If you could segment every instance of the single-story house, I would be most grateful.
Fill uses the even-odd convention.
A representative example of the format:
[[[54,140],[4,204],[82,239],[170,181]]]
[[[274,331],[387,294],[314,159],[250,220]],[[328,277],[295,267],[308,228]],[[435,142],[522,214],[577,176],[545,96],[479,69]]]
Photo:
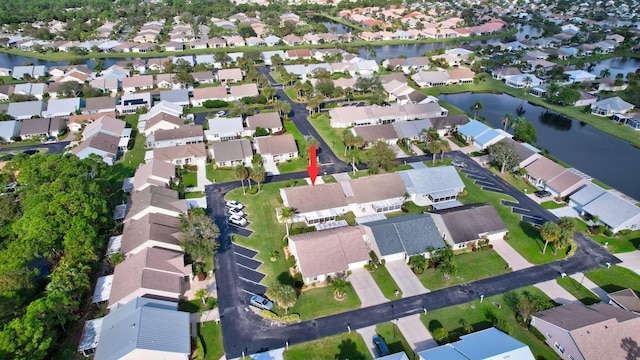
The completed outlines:
[[[226,86],[211,86],[213,87],[195,88],[193,91],[193,96],[191,102],[193,106],[203,106],[205,101],[210,100],[222,100],[226,101],[228,95]]]
[[[111,112],[116,112],[116,98],[108,96],[99,97],[87,98],[85,102],[85,106],[82,112],[84,114],[91,114]]]
[[[174,90],[168,90],[160,91],[160,100],[166,102],[182,106],[190,105],[189,95],[189,91],[186,89],[178,89]]]
[[[277,133],[283,130],[282,120],[277,112],[271,112],[267,113],[261,113],[249,116],[246,119],[246,128],[244,128],[243,136],[253,136],[253,135],[258,127],[265,129],[272,134]]]
[[[189,144],[202,143],[204,140],[204,134],[202,125],[195,125],[191,124],[171,129],[159,129],[147,137],[145,146],[149,148],[163,148]]]
[[[406,188],[406,193],[410,195],[410,200],[420,206],[424,206],[446,202],[455,201],[457,197],[464,189],[464,184],[454,166],[439,166],[408,170],[398,172]]]
[[[622,123],[630,127],[635,130],[640,130],[640,113],[636,112],[632,113],[618,114],[613,114],[612,120],[613,120],[619,123]]]
[[[544,157],[541,156],[523,168],[527,170],[527,179],[535,186],[541,189],[545,189],[549,191],[555,196],[561,197],[568,196],[582,187],[588,184],[588,180],[578,174],[572,169],[568,169]]]
[[[251,97],[258,96],[259,92],[256,83],[249,83],[251,84],[246,84],[235,86],[229,87],[229,94],[227,97],[227,101],[240,100],[246,97]]]
[[[516,88],[520,88],[531,87],[539,85],[544,81],[531,74],[520,74],[522,75],[517,75],[506,78],[505,81],[506,85]]]
[[[352,126],[361,126],[390,123],[420,119],[443,117],[448,115],[448,110],[444,109],[436,102],[430,102],[421,104],[406,104],[398,106],[391,106],[385,107],[375,106],[353,107],[343,107],[333,108],[329,110],[331,128],[346,128]]]
[[[611,116],[617,113],[625,113],[631,111],[636,105],[627,102],[616,96],[617,97],[608,98],[598,101],[592,104],[591,109],[591,113],[600,116]]]
[[[142,132],[145,136],[149,136],[155,132],[155,131],[162,130],[176,129],[184,126],[184,121],[182,118],[169,114],[162,112],[138,124],[144,126]]]
[[[393,124],[382,124],[376,125],[362,126],[351,128],[351,131],[357,136],[361,136],[365,142],[366,147],[367,146],[377,141],[383,141],[389,144],[393,145],[397,142],[399,138],[398,134],[395,129],[396,122]]]
[[[151,186],[169,187],[175,178],[175,167],[173,164],[159,160],[152,159],[147,162],[139,166],[134,175],[132,182],[132,190],[139,191]]]
[[[14,94],[25,95],[29,95],[33,96],[38,100],[42,100],[45,92],[49,93],[50,95],[57,92],[57,88],[59,83],[52,83],[56,86],[49,86],[43,83],[24,83],[22,84],[15,84],[13,91]]]
[[[126,256],[138,253],[144,249],[154,247],[179,252],[183,251],[180,245],[180,232],[178,228],[181,219],[175,217],[156,213],[150,213],[138,220],[133,220],[126,223],[123,230],[121,242],[121,252]]]
[[[150,109],[153,104],[151,93],[147,92],[142,92],[144,93],[126,94],[119,98],[117,103],[116,108],[119,114],[129,114],[136,113],[139,109],[144,108]]]
[[[217,70],[216,75],[217,80],[223,83],[227,83],[240,82],[243,80],[243,74],[241,68],[230,68],[228,69],[223,69]]]
[[[109,165],[114,165],[120,152],[119,148],[120,140],[118,136],[111,135],[99,132],[90,138],[84,141],[77,146],[71,149],[70,152],[82,159],[84,159],[93,154],[97,155],[102,158],[105,163]]]
[[[596,79],[596,75],[595,75],[583,70],[575,70],[571,71],[566,71],[565,74],[568,75],[569,79],[568,81],[571,83],[584,82],[590,82],[595,80]]]
[[[0,122],[0,142],[8,143],[13,142],[12,138],[18,136],[19,136],[22,122],[15,120],[10,120],[8,121],[4,121]]]
[[[244,165],[246,166],[250,164],[253,157],[253,150],[250,141],[246,139],[239,139],[237,140],[232,140],[220,142],[213,142],[212,145],[213,155],[215,162],[218,167],[230,167],[238,165]]]
[[[205,131],[205,135],[208,141],[223,141],[227,140],[238,139],[242,136],[245,135],[243,126],[243,122],[241,117],[226,118],[222,117],[216,117],[208,120],[210,130]]]
[[[186,202],[178,198],[178,192],[170,189],[158,186],[150,186],[138,191],[132,193],[128,203],[126,216],[124,222],[132,220],[137,220],[150,213],[160,213],[176,217],[187,212]]]
[[[379,259],[384,259],[386,262],[400,260],[404,260],[408,262],[410,257],[416,255],[429,256],[427,249],[431,248],[436,249],[440,249],[446,247],[444,240],[430,214],[414,214],[366,223],[361,226],[365,229],[366,238],[372,250],[375,252]]]
[[[46,117],[50,118],[57,117],[68,117],[83,107],[84,101],[80,98],[68,98],[64,99],[53,99],[49,101],[47,105],[47,109],[42,111],[42,117]]]
[[[200,142],[201,143],[193,143],[182,145],[156,148],[150,151],[152,154],[151,158],[171,163],[175,165],[188,165],[192,164],[199,165],[203,165],[206,163],[207,153],[204,143]]]
[[[259,137],[254,140],[255,147],[257,153],[261,154],[264,160],[271,161],[276,163],[294,159],[298,157],[298,149],[293,135],[289,134],[282,134],[284,135]]]
[[[99,340],[94,358],[96,360],[125,359],[140,359],[145,358],[158,359],[189,360],[191,353],[191,344],[189,318],[189,313],[178,311],[178,303],[146,298],[137,298],[122,306],[112,309],[110,313],[101,319],[102,323]]]
[[[577,107],[581,106],[585,106],[592,105],[596,103],[598,98],[595,96],[584,91],[579,91],[580,96],[579,97],[577,101],[572,105]]]
[[[125,94],[130,94],[139,91],[143,90],[152,89],[154,85],[154,79],[152,75],[135,75],[137,76],[127,77],[121,79],[122,89]]]
[[[51,119],[47,118],[35,118],[23,120],[20,131],[20,135],[22,139],[27,139],[40,136],[46,137],[50,136],[49,133],[50,123]]]
[[[445,359],[449,360],[480,359],[505,359],[534,360],[536,359],[528,346],[524,343],[516,339],[493,327],[484,330],[461,336],[459,341],[443,345],[419,352],[418,353],[420,360],[438,360]]]
[[[520,75],[522,74],[522,70],[521,72],[518,68],[512,67],[505,67],[507,68],[494,69],[491,73],[493,78],[498,80],[502,80],[513,76]]]
[[[509,137],[500,130],[494,129],[476,120],[471,120],[470,122],[458,128],[458,133],[464,137],[468,143],[469,141],[481,149],[485,149],[491,145],[496,143],[504,138]]]
[[[472,204],[445,209],[432,211],[431,215],[435,223],[442,233],[445,241],[454,249],[460,249],[477,245],[479,241],[486,239],[490,241],[502,239],[508,231],[506,226],[494,206],[488,203],[482,203],[480,204]]]
[[[126,132],[126,123],[123,121],[113,117],[107,116],[101,116],[96,120],[86,125],[83,132],[82,137],[83,140],[86,140],[94,136],[99,133],[102,133],[114,136],[121,137],[125,135],[130,135],[130,131]]]
[[[29,119],[35,116],[41,116],[42,111],[46,109],[47,104],[39,100],[34,101],[20,102],[12,102],[8,104],[7,111],[6,113],[16,120],[20,120]]]
[[[309,284],[325,281],[330,277],[340,276],[348,271],[362,268],[370,260],[369,251],[365,242],[363,229],[359,226],[353,227],[343,227],[289,236],[288,247],[296,261],[297,270],[301,273],[304,283]]]
[[[598,219],[598,224],[602,224],[608,227],[612,232],[616,233],[622,230],[637,230],[640,226],[640,207],[594,184],[589,184],[576,192],[570,196],[570,205],[582,215],[596,216]]]

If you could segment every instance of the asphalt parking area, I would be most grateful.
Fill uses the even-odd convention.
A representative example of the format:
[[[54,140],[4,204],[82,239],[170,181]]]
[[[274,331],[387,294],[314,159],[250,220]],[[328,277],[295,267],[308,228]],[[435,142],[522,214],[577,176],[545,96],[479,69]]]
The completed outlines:
[[[265,274],[263,274],[253,269],[238,264],[238,273],[240,277],[253,282],[258,283],[265,277]]]
[[[243,266],[254,270],[258,268],[258,267],[263,263],[259,261],[250,257],[245,256],[240,254],[236,252],[235,257],[236,257],[236,261],[238,264]]]
[[[267,288],[259,283],[266,275],[256,270],[262,263],[254,258],[258,253],[257,251],[235,244],[234,245],[234,256],[237,266],[241,290],[246,293],[250,294],[263,295]]]
[[[229,231],[240,236],[246,237],[250,237],[253,233],[253,231],[236,225],[234,224],[229,223],[229,228],[228,226]],[[246,226],[247,226],[251,223],[249,222],[248,221]]]
[[[522,218],[523,221],[533,223],[531,224],[542,226],[545,222],[545,220],[539,217],[535,216],[523,215]]]

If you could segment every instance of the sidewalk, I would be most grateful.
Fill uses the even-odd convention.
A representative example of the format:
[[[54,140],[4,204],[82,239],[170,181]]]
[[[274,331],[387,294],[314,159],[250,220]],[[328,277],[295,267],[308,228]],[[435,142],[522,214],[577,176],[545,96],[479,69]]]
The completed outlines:
[[[490,241],[494,249],[511,267],[513,271],[516,271],[528,268],[534,265],[530,263],[523,257],[504,240],[502,239]]]
[[[609,303],[610,299],[608,293],[593,282],[587,277],[582,273],[577,273],[575,274],[569,275],[575,280],[582,284],[586,288],[588,289],[601,298],[602,302]]]
[[[404,336],[410,346],[416,353],[433,348],[438,346],[431,334],[424,325],[420,319],[420,314],[417,314],[401,318],[397,322],[398,328]]]
[[[197,176],[197,186],[185,189],[186,192],[202,192],[205,190],[205,186],[213,183],[207,179],[206,174],[206,168],[207,164],[200,164],[202,165],[198,165]]]
[[[640,251],[636,251],[614,254],[617,257],[623,262],[617,265],[623,267],[640,274]]]
[[[563,305],[568,304],[575,303],[579,303],[581,302],[570,293],[558,284],[556,280],[550,280],[548,281],[539,283],[534,285],[537,288],[544,292],[548,296],[555,302]]]

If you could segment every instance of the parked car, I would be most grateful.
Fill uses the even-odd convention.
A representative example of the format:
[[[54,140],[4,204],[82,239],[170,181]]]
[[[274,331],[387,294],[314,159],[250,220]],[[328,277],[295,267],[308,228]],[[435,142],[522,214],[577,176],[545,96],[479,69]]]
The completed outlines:
[[[544,190],[539,190],[534,193],[537,197],[542,198],[553,195],[551,193],[551,192]]]
[[[242,217],[246,214],[243,211],[236,208],[230,208],[228,211],[230,215]]]
[[[230,200],[226,202],[226,206],[230,208],[238,209],[239,210],[243,208],[244,207],[243,204],[242,204],[237,201],[233,200]]]
[[[27,150],[23,151],[23,154],[28,155],[33,155],[39,152],[37,151],[39,150],[31,149],[29,150]]]
[[[373,342],[380,357],[381,356],[385,356],[390,354],[390,352],[386,344],[382,338],[377,335],[373,337]]]
[[[221,111],[223,110],[219,111],[216,114],[217,117],[222,117],[226,115],[226,111]]]
[[[461,161],[454,161],[450,164],[455,167],[459,167],[462,168],[466,166],[466,163],[465,163]]]
[[[246,225],[247,224],[247,220],[241,216],[235,215],[233,215],[229,217],[229,222],[233,224],[241,227]]]
[[[258,308],[267,310],[271,310],[273,306],[273,303],[269,300],[263,297],[258,295],[253,295],[250,300],[250,304]]]

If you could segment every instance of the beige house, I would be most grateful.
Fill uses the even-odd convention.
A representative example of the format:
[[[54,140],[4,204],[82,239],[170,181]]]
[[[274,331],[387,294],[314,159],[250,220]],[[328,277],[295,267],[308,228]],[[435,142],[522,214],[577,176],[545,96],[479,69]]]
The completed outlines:
[[[121,252],[126,256],[138,253],[147,248],[160,248],[177,252],[182,252],[178,227],[180,220],[175,217],[157,213],[150,213],[137,220],[130,221],[125,224],[121,241]]]
[[[138,167],[133,178],[133,191],[140,191],[150,186],[154,186],[169,187],[175,176],[175,166],[169,162],[153,159]]]
[[[124,220],[125,223],[132,220],[138,220],[150,213],[158,213],[170,216],[177,217],[186,212],[187,208],[185,200],[179,199],[178,192],[167,188],[156,186],[150,186],[142,190],[133,192],[128,203],[126,216]]]
[[[253,152],[250,141],[246,139],[240,139],[236,140],[232,140],[221,142],[212,142],[213,156],[218,167],[229,167],[239,165],[250,165],[253,157]]]
[[[207,153],[204,143],[194,143],[190,144],[168,147],[157,148],[150,151],[153,159],[168,162],[175,165],[203,165],[206,163]]]
[[[256,148],[256,152],[262,155],[263,160],[271,161],[276,163],[294,159],[298,157],[298,149],[293,135],[289,134],[282,134],[284,135],[261,137],[256,138],[254,143]]]

